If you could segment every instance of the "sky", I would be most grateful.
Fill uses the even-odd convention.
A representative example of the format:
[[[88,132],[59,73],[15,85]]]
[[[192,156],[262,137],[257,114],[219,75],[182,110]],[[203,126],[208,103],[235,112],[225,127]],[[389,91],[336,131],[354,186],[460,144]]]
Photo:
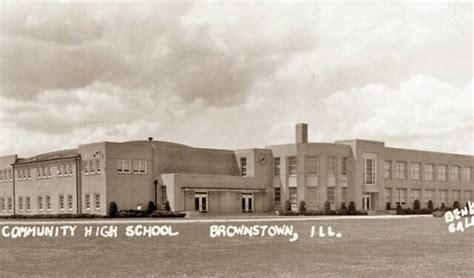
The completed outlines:
[[[294,125],[300,122],[308,123],[310,142],[330,142],[354,138],[384,141],[386,146],[466,154],[474,154],[474,103],[472,93],[472,63],[473,13],[471,2],[332,2],[321,1],[291,3],[260,1],[256,2],[201,2],[107,3],[95,1],[84,3],[65,1],[43,4],[2,0],[0,23],[0,155],[16,154],[26,157],[45,152],[76,147],[80,144],[105,141],[144,140],[148,137],[200,147],[232,149],[261,147],[294,142]]]

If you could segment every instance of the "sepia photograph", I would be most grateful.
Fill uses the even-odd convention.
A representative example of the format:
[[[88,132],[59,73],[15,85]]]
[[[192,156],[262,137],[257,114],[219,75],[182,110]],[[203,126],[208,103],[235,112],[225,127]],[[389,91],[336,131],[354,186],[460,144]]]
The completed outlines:
[[[36,1],[0,0],[0,277],[474,277],[474,194],[473,1],[330,0],[283,1],[269,0],[201,1],[80,1],[76,0]]]

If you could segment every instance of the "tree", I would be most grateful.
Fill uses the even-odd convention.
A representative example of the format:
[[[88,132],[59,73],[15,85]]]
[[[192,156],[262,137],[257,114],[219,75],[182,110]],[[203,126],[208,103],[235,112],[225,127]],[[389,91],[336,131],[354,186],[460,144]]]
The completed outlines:
[[[403,214],[403,209],[401,205],[402,204],[397,204],[396,210],[396,214]]]
[[[147,211],[147,215],[149,215],[153,213],[155,211],[156,211],[157,208],[154,202],[152,201],[151,200],[148,204]]]
[[[454,201],[453,205],[453,209],[460,209],[460,206],[458,201]]]
[[[441,205],[440,210],[442,211],[446,211],[446,207],[444,201]]]
[[[285,203],[285,211],[287,212],[291,211],[291,202],[288,200],[286,200]]]
[[[342,202],[341,206],[341,210],[347,211],[347,208],[345,202]]]
[[[433,202],[432,200],[429,200],[427,205],[428,209],[432,211],[434,209]]]
[[[414,199],[414,203],[413,208],[415,210],[420,210],[421,207],[420,202],[417,198],[415,201]]]
[[[299,207],[299,213],[304,215],[306,212],[306,205],[305,201],[301,201]]]
[[[117,213],[118,213],[118,209],[117,205],[113,200],[111,203],[110,201],[109,208],[109,217],[113,218],[116,217]]]
[[[165,211],[171,211],[170,205],[169,201],[166,201],[165,204],[165,208],[164,206]]]
[[[355,204],[352,200],[349,205],[349,211],[351,212],[355,212],[356,210]]]

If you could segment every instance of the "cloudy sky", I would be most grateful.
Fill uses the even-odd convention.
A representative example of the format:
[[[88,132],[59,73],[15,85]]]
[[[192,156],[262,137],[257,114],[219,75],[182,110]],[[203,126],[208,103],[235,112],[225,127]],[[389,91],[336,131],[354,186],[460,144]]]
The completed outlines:
[[[311,141],[324,142],[355,138],[382,140],[389,146],[474,154],[474,105],[472,93],[472,4],[468,2],[447,3],[355,2],[272,3],[268,2],[251,3],[193,2],[141,4],[119,3],[95,3],[81,4],[68,1],[49,4],[16,3],[4,0],[1,5],[0,34],[0,155],[16,153],[24,157],[47,151],[69,148],[89,142],[145,139],[149,137],[197,146],[234,149],[292,142],[294,138],[294,123],[308,122]]]

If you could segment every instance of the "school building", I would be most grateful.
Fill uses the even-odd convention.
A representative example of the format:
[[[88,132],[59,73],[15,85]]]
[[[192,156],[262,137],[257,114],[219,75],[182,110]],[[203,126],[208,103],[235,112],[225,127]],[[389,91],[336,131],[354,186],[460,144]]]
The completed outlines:
[[[293,210],[297,210],[301,200],[307,204],[307,210],[321,210],[327,200],[333,209],[338,209],[344,201],[347,206],[352,200],[358,210],[383,211],[389,202],[393,208],[400,204],[404,207],[413,207],[414,200],[419,200],[424,208],[430,199],[437,208],[444,203],[447,208],[457,201],[462,205],[473,197],[474,183],[472,172],[474,165],[474,156],[423,151],[387,147],[381,142],[356,139],[331,143],[308,143],[308,124],[297,124],[295,130],[295,142],[289,144],[268,146],[261,149],[224,150],[192,147],[181,144],[152,140],[121,142],[103,142],[80,145],[76,149],[65,150],[24,158],[13,155],[0,157],[0,215],[25,214],[95,214],[106,215],[110,203],[115,202],[119,209],[135,209],[140,205],[145,208],[150,200],[162,208],[167,200],[174,211],[214,214],[262,213],[282,209],[286,201],[290,201]]]

